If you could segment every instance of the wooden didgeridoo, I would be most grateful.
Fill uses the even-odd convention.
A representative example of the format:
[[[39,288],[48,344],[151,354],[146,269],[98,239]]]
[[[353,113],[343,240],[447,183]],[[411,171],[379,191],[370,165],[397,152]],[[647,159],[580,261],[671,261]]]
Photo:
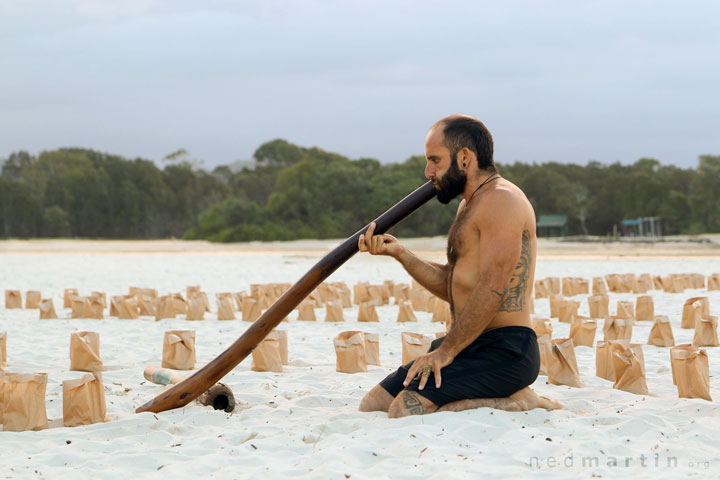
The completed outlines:
[[[164,392],[145,404],[136,409],[136,413],[147,412],[160,412],[184,406],[205,392],[248,356],[257,345],[308,295],[323,281],[358,251],[359,236],[365,233],[369,226],[368,224],[329,253],[315,265],[296,283],[287,291],[231,345],[215,359],[189,377]],[[436,192],[432,182],[427,182],[404,198],[376,219],[375,234],[382,234],[435,196]]]

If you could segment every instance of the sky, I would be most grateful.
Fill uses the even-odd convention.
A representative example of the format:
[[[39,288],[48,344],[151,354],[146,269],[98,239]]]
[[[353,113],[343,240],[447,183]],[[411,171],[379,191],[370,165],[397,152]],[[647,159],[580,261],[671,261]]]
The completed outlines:
[[[496,162],[631,163],[644,156],[683,167],[696,167],[699,154],[720,154],[720,1],[587,0],[583,1],[363,0],[162,1],[158,0],[0,0],[0,159],[19,149],[37,154],[44,150],[74,146],[157,161],[182,147],[207,168],[249,159],[260,144],[279,137],[302,146],[315,146],[354,158],[369,157],[393,163],[424,152],[424,139],[429,125],[446,115],[465,112],[482,120],[494,136]]]

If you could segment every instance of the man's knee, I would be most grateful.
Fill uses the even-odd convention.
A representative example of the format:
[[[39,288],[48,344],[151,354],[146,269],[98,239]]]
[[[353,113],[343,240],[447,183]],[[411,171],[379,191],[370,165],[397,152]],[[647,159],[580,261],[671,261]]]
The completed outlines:
[[[429,400],[423,397],[416,392],[407,390],[403,390],[391,403],[388,410],[388,418],[399,418],[411,415],[419,415],[431,413],[437,410],[437,406]]]
[[[382,411],[387,412],[394,398],[384,388],[379,385],[377,385],[365,395],[361,401],[358,409],[362,412]]]

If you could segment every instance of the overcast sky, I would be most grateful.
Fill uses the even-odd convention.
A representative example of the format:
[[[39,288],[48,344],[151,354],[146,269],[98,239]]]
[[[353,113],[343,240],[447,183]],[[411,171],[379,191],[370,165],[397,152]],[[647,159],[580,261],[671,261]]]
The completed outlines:
[[[122,155],[157,160],[182,147],[209,168],[249,157],[261,143],[279,137],[304,146],[316,146],[354,158],[373,157],[385,162],[401,161],[413,154],[422,154],[426,129],[437,119],[452,113],[467,113],[482,120],[494,135],[496,162],[633,162],[644,155],[685,167],[695,167],[699,153],[720,154],[720,1],[462,1],[288,0],[282,1],[0,0],[0,158],[20,149],[33,153],[65,146],[79,146]]]

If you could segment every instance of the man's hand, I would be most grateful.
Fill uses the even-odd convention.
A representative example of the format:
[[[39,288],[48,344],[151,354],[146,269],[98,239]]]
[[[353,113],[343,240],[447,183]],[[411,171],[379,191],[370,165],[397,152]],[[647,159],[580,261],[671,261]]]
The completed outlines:
[[[358,242],[358,247],[360,252],[368,252],[373,255],[385,255],[397,258],[397,256],[401,254],[404,248],[394,236],[388,234],[374,235],[376,225],[373,221],[364,235],[360,235]]]
[[[441,369],[448,365],[453,361],[453,357],[443,352],[440,347],[438,349],[416,358],[408,372],[403,386],[407,387],[416,376],[420,376],[419,390],[423,390],[431,371],[434,373],[435,382],[436,388],[440,388],[441,384]]]

